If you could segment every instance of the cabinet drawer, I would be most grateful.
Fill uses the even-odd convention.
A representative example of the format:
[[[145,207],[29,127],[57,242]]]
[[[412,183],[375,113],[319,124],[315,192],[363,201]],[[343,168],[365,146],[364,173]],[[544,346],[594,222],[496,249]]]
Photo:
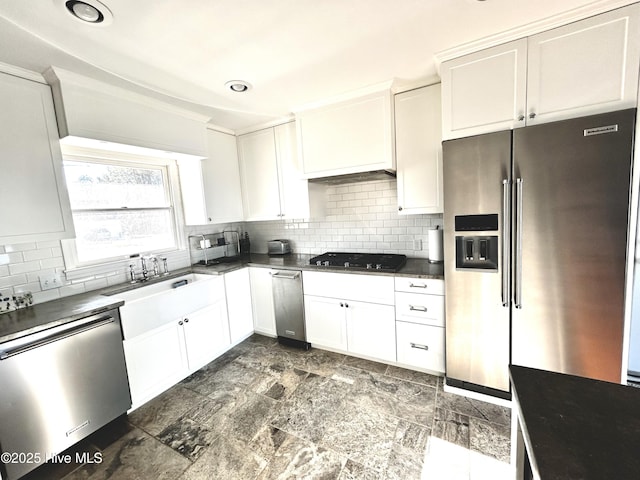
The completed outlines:
[[[396,292],[395,296],[396,302],[396,319],[411,322],[435,326],[444,327],[444,296],[438,295],[428,295],[400,292]]]
[[[397,351],[397,359],[398,363],[436,372],[445,372],[445,328],[398,321],[396,325]]]
[[[395,277],[395,290],[401,292],[418,293],[438,295],[444,295],[444,280],[438,279],[428,279],[408,277]]]
[[[305,295],[309,295],[367,302],[372,303],[394,305],[394,277],[381,275],[351,274],[325,272],[303,271],[303,287]]]

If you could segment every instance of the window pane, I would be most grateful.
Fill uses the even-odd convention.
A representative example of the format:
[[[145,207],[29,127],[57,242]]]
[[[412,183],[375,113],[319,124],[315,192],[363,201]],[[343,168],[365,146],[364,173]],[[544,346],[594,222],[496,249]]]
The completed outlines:
[[[69,192],[72,209],[111,208],[129,207],[127,208],[163,207],[168,205],[162,167],[132,166],[124,166],[73,161],[65,161],[65,168],[66,181]]]
[[[76,244],[78,259],[82,262],[127,255],[138,252],[146,252],[175,247],[175,240],[171,210],[155,210],[104,212],[74,212],[73,216],[76,233]]]

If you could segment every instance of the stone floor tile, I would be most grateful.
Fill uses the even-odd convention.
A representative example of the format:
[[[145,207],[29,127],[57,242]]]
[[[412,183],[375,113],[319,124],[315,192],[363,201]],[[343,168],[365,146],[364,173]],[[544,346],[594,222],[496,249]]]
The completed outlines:
[[[174,422],[188,411],[206,399],[203,396],[187,388],[177,385],[163,393],[151,401],[132,412],[129,416],[129,421],[134,425],[144,430],[152,435],[156,435]]]
[[[361,369],[366,371],[375,373],[384,374],[387,369],[388,365],[386,364],[368,360],[355,357],[347,356],[342,364],[352,367]]]
[[[337,453],[329,449],[293,436],[289,435],[281,445],[267,466],[258,477],[258,480],[293,479],[337,479],[346,461],[346,457],[342,457]]]
[[[163,430],[157,437],[163,443],[184,456],[193,461],[199,457],[214,440],[216,435],[204,425],[197,423],[188,418],[181,418]]]
[[[337,480],[378,480],[384,478],[381,473],[366,467],[361,464],[349,459],[346,463]]]
[[[389,365],[384,373],[389,376],[412,382],[419,383],[433,387],[437,387],[441,377],[435,376],[430,374]]]
[[[277,428],[267,424],[262,427],[250,443],[249,447],[263,458],[269,461],[275,454],[284,441],[291,435]]]
[[[470,416],[469,426],[470,434],[470,448],[471,450],[496,459],[502,462],[510,463],[510,451],[511,441],[510,443],[511,430],[510,426],[501,425],[484,421]]]
[[[290,368],[283,371],[277,374],[268,375],[258,379],[252,383],[249,387],[252,391],[262,394],[275,400],[284,400],[290,397],[297,388],[304,380],[308,376],[308,372],[294,368]]]
[[[458,446],[468,450],[470,443],[469,420],[468,416],[440,408],[436,408],[432,433],[433,437]]]
[[[289,399],[282,403],[276,408],[270,423],[273,426],[307,440],[314,441],[319,441],[322,437],[325,429],[328,424],[332,423],[335,416],[343,407],[344,399],[348,392],[349,385],[311,373],[300,385]]]
[[[86,464],[65,477],[65,480],[104,479],[137,479],[172,480],[177,478],[192,464],[189,460],[136,427],[103,451],[103,455],[101,463]]]
[[[246,443],[234,438],[225,436],[219,436],[201,457],[186,470],[179,480],[210,480],[214,479],[235,480],[241,480],[254,479],[266,466],[268,462],[250,449]]]
[[[376,410],[365,410],[347,401],[345,407],[338,411],[334,420],[327,424],[321,442],[322,444],[375,471],[381,472],[386,468],[389,455],[392,449],[399,420],[396,418]]]
[[[438,389],[438,406],[443,408],[487,421],[509,426],[511,423],[511,409],[507,407],[485,402],[445,391],[441,388]]]

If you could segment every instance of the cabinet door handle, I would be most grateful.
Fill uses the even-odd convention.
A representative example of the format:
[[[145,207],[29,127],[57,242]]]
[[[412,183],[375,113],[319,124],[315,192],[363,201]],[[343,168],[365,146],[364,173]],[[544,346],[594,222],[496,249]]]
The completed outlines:
[[[422,288],[426,289],[427,287],[427,285],[425,284],[415,284],[411,282],[409,285],[410,288]]]
[[[188,317],[187,319],[186,317],[184,320],[185,323],[188,323],[189,321]]]
[[[523,121],[525,120],[525,116],[523,115],[519,115],[518,120],[519,121]]]
[[[182,326],[183,325],[183,321],[182,320],[177,323]]]
[[[536,113],[532,112],[529,114],[529,118],[532,119],[534,119],[536,117]]]
[[[344,307],[344,303],[341,302],[340,305],[342,307]]]
[[[402,205],[401,207],[400,205],[398,208],[399,211],[402,211],[403,209]]]
[[[425,350],[429,350],[429,347],[426,345],[417,344],[412,342],[410,344],[411,348],[421,349]]]
[[[349,307],[348,303],[345,303],[345,308],[349,308]]]
[[[419,306],[409,305],[409,309],[410,311],[414,311],[427,312],[428,311],[427,307],[421,306]]]

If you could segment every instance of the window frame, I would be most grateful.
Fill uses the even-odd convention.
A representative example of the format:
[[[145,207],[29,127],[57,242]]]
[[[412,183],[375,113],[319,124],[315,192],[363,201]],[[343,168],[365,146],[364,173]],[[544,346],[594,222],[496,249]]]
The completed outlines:
[[[167,208],[170,212],[174,229],[175,246],[164,249],[152,250],[147,250],[93,260],[83,261],[79,259],[75,238],[61,240],[62,251],[66,266],[65,271],[67,278],[74,277],[73,272],[83,273],[83,271],[94,270],[112,271],[115,267],[128,265],[131,261],[131,255],[148,253],[161,254],[169,254],[173,252],[185,251],[186,245],[184,240],[185,234],[185,227],[181,197],[179,187],[179,176],[177,163],[175,159],[157,157],[71,146],[63,146],[62,151],[63,162],[72,161],[139,168],[152,167],[162,167],[162,172],[168,204]],[[117,211],[121,209],[115,208],[89,208],[75,210],[76,211]],[[122,209],[129,211],[157,210],[157,207],[137,207]],[[72,215],[74,210],[71,208]]]

